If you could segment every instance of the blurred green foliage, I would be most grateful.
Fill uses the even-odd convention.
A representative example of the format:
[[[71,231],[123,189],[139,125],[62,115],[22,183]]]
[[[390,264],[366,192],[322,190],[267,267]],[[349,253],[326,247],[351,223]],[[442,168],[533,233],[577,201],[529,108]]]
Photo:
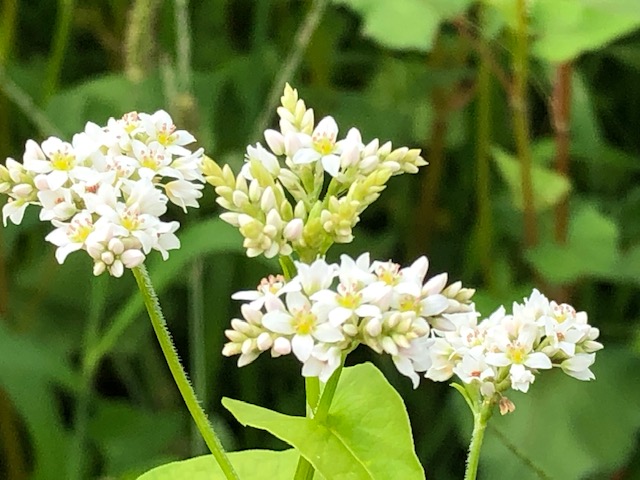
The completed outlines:
[[[587,311],[605,346],[594,367],[597,382],[589,384],[543,374],[528,394],[515,396],[516,413],[494,420],[481,465],[481,478],[639,479],[640,473],[640,185],[640,12],[636,0],[529,0],[523,28],[522,0],[334,0],[322,13],[320,0],[196,0],[188,2],[191,26],[175,24],[176,3],[168,0],[0,1],[0,157],[21,157],[25,141],[54,134],[68,138],[89,120],[100,123],[131,110],[150,111],[163,107],[195,134],[210,156],[239,168],[246,144],[258,141],[262,117],[274,122],[267,99],[282,70],[289,67],[292,82],[319,118],[331,113],[344,130],[356,124],[365,136],[423,148],[429,164],[418,176],[395,178],[379,201],[364,215],[353,244],[336,247],[330,253],[371,251],[373,257],[407,263],[420,254],[429,255],[432,273],[444,271],[478,290],[477,305],[486,316],[500,304],[522,298],[536,285],[549,296]],[[132,277],[93,279],[88,259],[72,255],[62,267],[55,263],[52,246],[42,242],[48,228],[30,211],[21,226],[0,229],[0,479],[134,478],[151,466],[204,453],[158,349]],[[238,233],[217,218],[211,188],[198,212],[185,218],[179,210],[169,212],[182,223],[182,247],[166,262],[152,258],[149,269],[180,352],[208,411],[231,449],[286,447],[262,431],[240,427],[220,405],[222,395],[292,414],[304,413],[303,387],[297,362],[289,358],[262,358],[241,370],[220,354],[226,326],[239,307],[228,298],[235,291],[253,287],[263,275],[279,271],[276,262],[245,259]],[[401,393],[408,408],[418,456],[430,479],[461,479],[470,423],[469,414],[449,386],[424,382],[415,392],[389,362],[356,350],[349,362],[374,361]],[[320,16],[308,43],[298,34],[314,11]]]

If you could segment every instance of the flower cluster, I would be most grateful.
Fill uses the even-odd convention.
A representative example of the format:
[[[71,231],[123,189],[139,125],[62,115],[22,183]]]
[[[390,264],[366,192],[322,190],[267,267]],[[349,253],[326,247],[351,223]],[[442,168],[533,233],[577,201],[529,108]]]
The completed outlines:
[[[219,196],[218,203],[227,211],[220,216],[223,220],[239,228],[243,236],[248,256],[253,257],[263,254],[270,258],[279,255],[290,255],[294,250],[308,264],[319,254],[324,254],[333,243],[348,243],[353,239],[352,228],[359,222],[359,216],[378,196],[391,176],[403,173],[416,173],[419,167],[426,164],[418,149],[399,148],[393,149],[390,142],[381,144],[377,138],[364,145],[359,131],[352,127],[343,139],[338,139],[338,127],[332,116],[325,117],[314,127],[314,112],[299,98],[296,90],[287,85],[277,111],[280,118],[280,129],[263,132],[268,149],[259,144],[247,148],[246,161],[237,178],[227,164],[222,168],[209,158],[205,159],[203,168],[207,181],[214,186]]]
[[[423,359],[427,378],[437,381],[446,381],[455,374],[465,385],[485,397],[502,396],[502,392],[509,388],[527,393],[538,371],[558,367],[567,374],[580,380],[590,380],[595,378],[589,367],[595,362],[595,352],[603,348],[602,344],[596,341],[600,330],[589,325],[586,312],[577,312],[572,306],[551,301],[535,289],[529,298],[525,298],[522,304],[514,303],[511,315],[502,307],[478,324],[476,312],[444,316],[449,323],[448,328],[441,330],[433,329],[433,337],[426,344],[429,359]],[[510,401],[500,402],[501,410],[513,408]]]
[[[392,262],[370,261],[369,254],[365,253],[355,260],[342,254],[340,264],[330,264],[320,257],[310,264],[296,262],[298,274],[287,283],[282,276],[273,276],[263,280],[255,291],[238,292],[232,298],[249,301],[241,306],[242,319],[233,319],[226,335],[229,340],[222,352],[225,356],[240,355],[237,365],[242,366],[254,361],[262,352],[269,351],[273,357],[293,353],[303,365],[301,373],[305,376],[317,376],[325,382],[337,367],[342,364],[343,357],[359,344],[365,344],[378,353],[390,354],[400,372],[411,377],[417,386],[419,378],[415,371],[415,351],[430,338],[430,330],[447,324],[446,316],[474,311],[470,300],[475,290],[463,288],[459,282],[447,286],[447,274],[440,274],[424,282],[428,267],[428,258],[422,257],[405,269]]]
[[[186,206],[197,207],[204,181],[202,170],[202,149],[192,152],[184,146],[196,141],[190,133],[176,129],[168,113],[159,111],[151,115],[132,111],[118,120],[111,118],[105,128],[89,122],[82,133],[74,135],[71,144],[52,136],[40,144],[30,140],[26,143],[22,164],[10,158],[0,168],[0,191],[10,198],[2,209],[4,225],[9,220],[19,225],[28,205],[40,206],[40,220],[51,222],[55,228],[45,239],[57,246],[56,259],[62,264],[69,253],[79,250],[85,250],[94,261],[94,274],[98,275],[105,271],[116,277],[122,276],[125,267],[132,268],[140,265],[151,250],[158,250],[166,260],[169,251],[180,246],[175,233],[179,226],[178,222],[165,222],[159,219],[166,212],[168,200],[186,210]]]

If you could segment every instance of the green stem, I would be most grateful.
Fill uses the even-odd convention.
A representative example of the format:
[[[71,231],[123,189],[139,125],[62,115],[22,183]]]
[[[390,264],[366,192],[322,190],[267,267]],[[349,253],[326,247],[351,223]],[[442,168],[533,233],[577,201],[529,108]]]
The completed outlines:
[[[54,35],[53,44],[42,92],[42,103],[45,104],[56,91],[59,83],[64,57],[68,42],[72,23],[74,16],[74,9],[75,5],[73,0],[59,0],[58,5],[58,14],[56,24],[56,29]]]
[[[193,374],[193,378],[194,390],[201,400],[203,405],[207,405],[209,389],[207,383],[206,345],[203,340],[206,336],[204,313],[204,296],[202,276],[203,274],[203,264],[201,259],[196,259],[191,266],[191,273],[189,281],[189,345],[192,352],[191,367]],[[191,449],[193,455],[200,455],[205,451],[205,447],[201,437],[197,429],[194,425],[191,434]]]
[[[326,421],[332,401],[336,391],[339,380],[343,367],[342,365],[334,372],[325,385],[318,402],[318,397],[319,379],[316,377],[305,378],[305,382],[306,388],[307,404],[310,408],[308,409],[307,416],[322,424]],[[294,478],[294,480],[312,480],[315,470],[309,461],[301,455],[299,458]],[[318,405],[314,412],[313,405]]]
[[[305,377],[305,388],[307,408],[307,416],[312,417],[317,408],[320,397],[320,383],[318,377]]]
[[[477,77],[477,119],[476,123],[477,139],[476,146],[477,174],[476,191],[477,213],[476,236],[478,244],[478,257],[486,285],[493,286],[493,268],[494,264],[492,254],[492,225],[490,175],[491,122],[491,67],[486,57],[481,57]],[[481,8],[478,14],[479,22],[483,22],[483,12]],[[485,39],[480,37],[479,42],[486,43]]]
[[[232,466],[219,440],[198,400],[179,359],[164,318],[155,292],[146,268],[144,264],[132,270],[143,298],[155,333],[172,375],[190,413],[212,454],[227,479],[239,479]]]
[[[297,270],[292,258],[289,256],[279,256],[279,262],[283,271],[283,275],[286,281],[290,281],[297,274]]]
[[[534,199],[532,175],[532,161],[526,91],[528,79],[528,50],[529,20],[527,8],[527,0],[517,0],[516,4],[517,12],[517,18],[516,41],[514,57],[514,81],[511,101],[513,112],[514,131],[518,155],[521,165],[521,182],[523,195],[524,217],[524,243],[527,248],[533,247],[537,242],[538,233]]]
[[[474,426],[471,441],[467,458],[467,463],[464,480],[474,480],[477,478],[477,474],[482,444],[487,423],[491,416],[492,412],[493,403],[485,399],[478,410],[473,411],[474,421]]]

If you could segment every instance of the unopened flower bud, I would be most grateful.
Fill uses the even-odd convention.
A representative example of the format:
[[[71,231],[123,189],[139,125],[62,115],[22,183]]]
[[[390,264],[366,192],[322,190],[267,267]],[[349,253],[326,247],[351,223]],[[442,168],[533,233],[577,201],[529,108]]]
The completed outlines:
[[[301,218],[295,218],[289,222],[286,226],[283,231],[283,236],[286,240],[291,241],[295,241],[299,240],[302,236],[304,224]]]
[[[264,136],[267,143],[272,152],[277,155],[283,155],[285,150],[284,143],[284,138],[282,134],[276,130],[269,129],[264,132]]]
[[[288,355],[291,351],[291,343],[286,338],[282,337],[277,337],[273,343],[272,352],[276,354],[275,356],[284,355]]]

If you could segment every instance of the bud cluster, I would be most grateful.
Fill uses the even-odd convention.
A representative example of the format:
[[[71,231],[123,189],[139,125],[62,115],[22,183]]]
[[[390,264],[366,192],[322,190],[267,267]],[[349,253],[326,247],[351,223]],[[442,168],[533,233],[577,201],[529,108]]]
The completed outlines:
[[[140,265],[151,250],[158,250],[166,260],[169,250],[179,248],[180,243],[175,233],[179,226],[178,222],[165,222],[159,219],[166,211],[169,200],[186,211],[186,206],[197,207],[204,181],[202,170],[202,149],[192,152],[184,147],[196,140],[189,132],[176,129],[168,113],[160,110],[152,115],[132,112],[117,120],[112,118],[104,128],[89,122],[82,133],[74,135],[71,144],[52,136],[40,144],[32,140],[27,141],[22,164],[10,158],[0,168],[0,192],[9,198],[2,210],[4,225],[10,219],[15,225],[21,222],[28,205],[40,206],[40,220],[51,222],[55,228],[45,239],[57,246],[56,257],[61,264],[72,251],[85,250],[94,261],[94,275],[107,271],[116,278],[122,275],[125,267],[132,268]]]
[[[324,254],[333,243],[347,243],[353,240],[352,228],[358,223],[360,214],[376,200],[391,176],[403,173],[416,173],[419,167],[426,164],[418,149],[399,148],[393,149],[390,142],[381,144],[377,138],[364,145],[359,130],[351,128],[344,139],[338,139],[338,126],[330,115],[314,125],[314,112],[298,97],[298,93],[287,84],[277,112],[280,118],[280,130],[269,129],[263,132],[268,149],[259,144],[247,148],[246,161],[237,178],[227,165],[221,167],[207,157],[204,162],[205,179],[214,186],[219,196],[217,201],[227,212],[221,215],[222,219],[239,228],[245,239],[244,246],[251,257],[263,254],[270,258],[279,255],[288,255],[295,251],[304,261],[311,262],[318,253]]]
[[[468,389],[485,397],[501,397],[501,411],[505,413],[513,409],[513,405],[502,394],[507,388],[527,392],[538,371],[558,367],[567,374],[580,380],[590,380],[595,378],[589,367],[595,362],[595,352],[603,348],[602,344],[596,341],[600,331],[588,324],[586,312],[578,312],[571,306],[550,301],[537,290],[521,304],[514,302],[511,315],[506,313],[505,308],[501,307],[488,318],[478,323],[475,312],[445,316],[449,324],[440,330],[433,329],[433,337],[427,343],[428,358],[422,358],[426,377],[436,381],[447,381],[455,374]]]

